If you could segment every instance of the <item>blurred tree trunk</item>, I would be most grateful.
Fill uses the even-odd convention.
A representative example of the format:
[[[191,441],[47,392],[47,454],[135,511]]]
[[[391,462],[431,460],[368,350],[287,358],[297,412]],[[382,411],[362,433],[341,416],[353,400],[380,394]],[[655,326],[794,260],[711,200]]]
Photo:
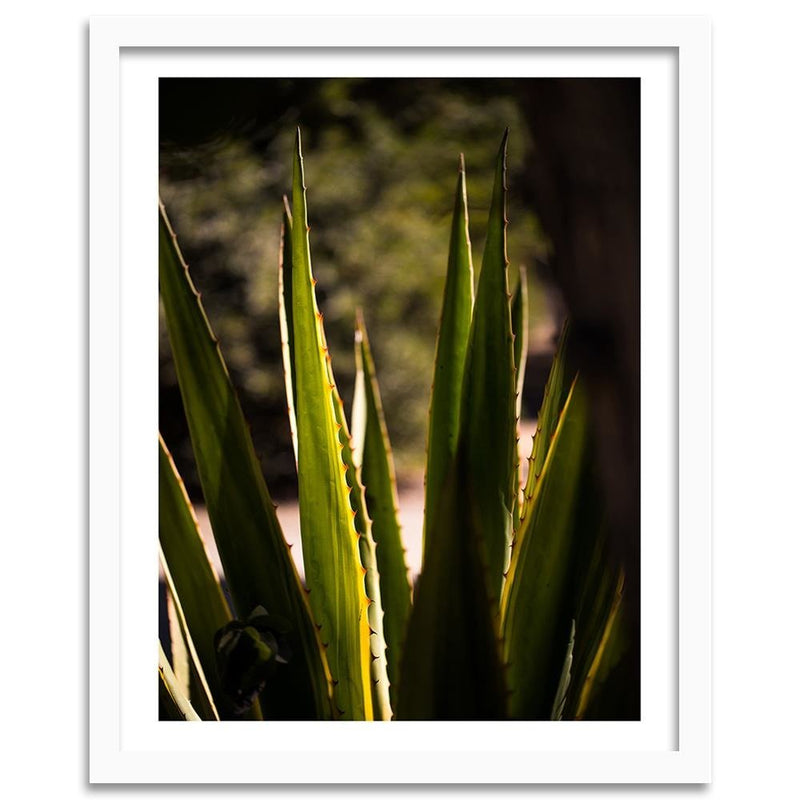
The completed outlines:
[[[626,569],[626,602],[630,610],[631,654],[619,670],[639,686],[640,670],[640,251],[640,83],[638,79],[561,79],[530,82],[526,112],[535,146],[523,192],[536,211],[554,247],[550,264],[553,278],[562,291],[573,324],[574,350],[578,367],[586,378],[591,397],[598,473],[613,529],[613,550]],[[635,701],[625,712],[634,719],[639,717],[639,696]]]

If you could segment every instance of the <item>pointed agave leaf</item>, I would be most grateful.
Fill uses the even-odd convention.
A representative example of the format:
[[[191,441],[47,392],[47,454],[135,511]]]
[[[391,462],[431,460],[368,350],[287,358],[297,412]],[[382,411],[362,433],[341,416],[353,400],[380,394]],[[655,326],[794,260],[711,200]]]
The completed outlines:
[[[514,339],[514,359],[516,379],[516,413],[517,427],[516,438],[513,516],[512,530],[516,531],[519,526],[521,511],[521,468],[519,448],[519,425],[521,418],[521,414],[528,345],[528,292],[525,266],[519,265],[519,280],[511,301],[512,330]]]
[[[515,371],[507,272],[506,241],[506,154],[508,134],[506,130],[498,154],[485,248],[474,308],[464,377],[460,433],[460,453],[465,460],[462,501],[468,503],[485,551],[490,597],[498,602],[508,561],[512,530],[512,515],[515,498],[514,484],[516,472]]]
[[[570,634],[561,674],[554,701],[550,719],[554,721],[558,721],[562,719],[568,691],[572,677],[572,669],[574,656],[575,638],[575,620],[573,619],[571,625]]]
[[[359,310],[356,331],[356,349],[357,381],[353,404],[353,430],[354,442],[361,442],[361,448],[356,444],[354,452],[364,485],[367,511],[372,521],[371,530],[376,547],[377,568],[383,612],[383,628],[387,649],[388,675],[392,705],[396,706],[400,659],[411,603],[411,591],[398,518],[398,499],[394,466],[380,395],[376,373],[363,316]]]
[[[159,719],[169,720],[201,721],[199,716],[182,690],[159,641]]]
[[[427,527],[425,560],[415,595],[401,662],[397,717],[403,719],[500,719],[506,716],[506,693],[499,644],[497,604],[510,532],[513,495],[515,433],[514,416],[514,367],[505,247],[505,171],[506,133],[499,151],[486,247],[469,337],[463,381],[457,444],[436,502],[426,508]],[[446,306],[459,300],[454,294],[446,296],[443,320],[454,311]]]
[[[278,280],[279,316],[281,336],[283,365],[287,399],[287,407],[295,459],[297,463],[297,438],[295,404],[295,395],[296,379],[294,359],[294,343],[292,289],[292,260],[291,215],[288,199],[283,196],[284,211],[280,237]]]
[[[568,599],[575,618],[576,633],[571,654],[570,680],[563,702],[562,714],[565,719],[575,719],[589,672],[597,656],[608,620],[614,611],[621,571],[613,562],[610,555],[607,526],[601,500],[594,478],[584,474],[579,489],[579,498],[572,525],[575,538],[570,571]],[[529,467],[529,474],[525,492],[522,527],[516,533],[514,551],[521,547],[525,537],[531,534],[530,516],[534,513],[533,505],[541,499],[536,487],[543,478],[543,472],[550,447],[556,444],[555,432],[564,395],[575,371],[570,365],[568,322],[564,327],[551,370],[539,416],[537,432]]]
[[[232,620],[232,616],[199,530],[199,526],[184,486],[164,441],[159,434],[159,536],[160,546],[200,662],[215,703],[222,716],[226,717],[226,700],[217,676],[214,646],[214,635],[219,629]],[[247,718],[261,719],[256,705]]]
[[[361,470],[354,441],[349,432],[343,404],[333,377],[331,360],[327,358],[328,377],[333,389],[333,405],[342,457],[346,469],[345,474],[347,484],[350,488],[349,500],[355,529],[358,536],[358,548],[360,563],[364,572],[364,586],[367,602],[367,617],[369,633],[370,676],[373,719],[386,722],[393,717],[388,674],[387,649],[384,628],[384,616],[381,585],[372,522],[366,503],[366,493],[361,474]],[[358,386],[354,403],[358,403]]]
[[[576,621],[580,634],[577,639],[574,655],[573,678],[566,700],[564,713],[567,718],[576,718],[581,700],[586,693],[586,685],[591,682],[590,675],[603,647],[610,620],[616,612],[621,595],[624,578],[622,568],[612,559],[607,524],[599,512],[600,506],[599,493],[595,490],[585,492],[581,505],[582,525],[592,525],[591,516],[595,519],[594,527],[597,532],[592,546],[579,556],[575,580],[576,598]]]
[[[575,719],[611,719],[628,718],[625,714],[619,714],[619,680],[626,680],[624,672],[618,668],[630,651],[626,637],[625,608],[623,593],[624,578],[620,576],[612,604],[603,627],[601,639],[582,686],[575,715]],[[614,680],[615,670],[617,681],[616,685]]]
[[[330,678],[310,610],[282,532],[254,450],[247,425],[218,346],[179,249],[162,203],[160,207],[159,283],[171,347],[198,470],[215,539],[238,617],[246,618],[258,605],[287,620],[293,629],[290,635],[293,657],[291,665],[277,671],[261,697],[262,710],[268,719],[307,719],[331,717]]]
[[[329,357],[315,296],[311,264],[300,136],[298,129],[294,158],[292,204],[292,285],[296,413],[297,423],[299,504],[304,561],[311,606],[319,623],[334,686],[334,703],[343,717],[353,719],[370,719],[372,715],[370,680],[370,645],[366,595],[346,472],[335,409],[335,387],[328,361]]]
[[[537,428],[533,443],[526,483],[523,494],[524,498],[522,517],[526,516],[536,484],[539,480],[564,402],[566,394],[575,376],[574,368],[570,365],[569,340],[570,323],[568,319],[564,324],[545,388],[544,396],[537,420]]]
[[[577,720],[583,717],[611,668],[617,660],[616,648],[618,641],[615,636],[615,628],[620,610],[624,581],[624,574],[620,571],[610,599],[604,605],[605,616],[600,621],[600,625],[596,622],[593,630],[597,632],[597,641],[591,652],[591,656],[580,677],[580,684],[576,687],[574,716]]]
[[[362,470],[367,424],[367,405],[365,379],[361,346],[361,334],[359,328],[359,322],[361,318],[361,310],[357,308],[357,320],[355,332],[355,360],[356,368],[352,401],[350,431],[351,429],[353,460],[358,469]]]
[[[529,307],[526,268],[520,264],[519,271],[519,280],[512,297],[511,305],[512,328],[514,340],[514,359],[516,379],[516,417],[520,419],[528,346],[528,323]]]
[[[588,435],[588,413],[586,397],[580,381],[576,378],[559,420],[543,471],[534,493],[531,512],[523,521],[519,537],[515,542],[501,607],[505,658],[508,668],[510,715],[516,719],[546,720],[550,718],[561,677],[564,660],[564,643],[568,641],[574,613],[574,566],[576,554],[584,544],[575,524],[580,503]]]
[[[463,380],[473,303],[473,270],[469,229],[464,158],[461,154],[451,231],[445,291],[437,341],[435,362],[430,404],[425,487],[425,506],[423,532],[423,565],[433,536],[432,521],[438,512],[436,506],[441,495],[445,480],[457,448],[461,410]]]
[[[346,478],[350,491],[350,506],[353,511],[361,564],[366,571],[364,578],[365,589],[369,603],[367,613],[369,626],[371,691],[374,719],[391,720],[392,713],[389,692],[386,646],[383,630],[383,616],[374,540],[371,531],[371,522],[366,509],[365,498],[353,447],[348,431],[342,402],[335,385],[330,358],[326,360],[329,384],[333,386],[335,421],[340,426],[338,435],[346,468]],[[284,364],[290,425],[297,458],[297,443],[294,386],[297,381],[294,348],[291,254],[291,214],[284,196],[284,218],[282,228],[282,254],[279,271],[279,298]],[[324,347],[324,328],[321,332]]]
[[[364,587],[368,601],[367,614],[369,629],[371,692],[374,719],[384,721],[392,719],[392,708],[388,673],[387,650],[384,626],[385,616],[383,608],[382,590],[372,523],[366,504],[366,494],[360,471],[355,462],[353,446],[347,428],[342,402],[337,395],[335,399],[336,419],[341,426],[339,434],[346,471],[347,484],[351,487],[350,500],[355,528],[358,535],[358,544],[360,563],[364,571]]]

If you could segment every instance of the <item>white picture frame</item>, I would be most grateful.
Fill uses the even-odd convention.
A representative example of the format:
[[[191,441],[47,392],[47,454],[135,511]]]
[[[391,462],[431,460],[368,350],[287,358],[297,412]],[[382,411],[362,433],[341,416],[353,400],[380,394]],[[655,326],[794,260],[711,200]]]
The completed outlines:
[[[422,20],[412,17],[93,17],[90,28],[90,777],[91,783],[701,783],[710,781],[710,124],[709,23],[700,17],[435,17]],[[184,725],[159,724],[149,697],[155,698],[155,593],[149,590],[156,565],[157,295],[157,79],[159,75],[262,74],[266,57],[271,69],[297,69],[300,51],[307,69],[380,69],[393,53],[408,70],[411,58],[423,75],[434,58],[439,69],[460,69],[457,54],[468,53],[481,74],[495,61],[544,75],[629,74],[643,76],[642,174],[643,314],[650,313],[652,338],[643,331],[642,352],[665,369],[643,375],[642,430],[664,458],[648,494],[643,460],[643,516],[651,503],[665,520],[652,549],[643,548],[642,580],[643,716],[637,723],[311,723]]]

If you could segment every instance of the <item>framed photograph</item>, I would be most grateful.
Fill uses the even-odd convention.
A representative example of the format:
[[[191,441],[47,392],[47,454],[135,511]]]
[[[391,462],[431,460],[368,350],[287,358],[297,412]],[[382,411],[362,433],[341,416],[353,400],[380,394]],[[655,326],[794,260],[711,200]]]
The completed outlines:
[[[710,781],[710,23],[700,17],[263,17],[93,17],[90,30],[90,782],[94,783],[456,784],[703,783]],[[190,531],[203,565],[173,555],[172,525]],[[387,576],[400,563],[403,614]],[[452,378],[459,390],[448,407],[444,387]]]

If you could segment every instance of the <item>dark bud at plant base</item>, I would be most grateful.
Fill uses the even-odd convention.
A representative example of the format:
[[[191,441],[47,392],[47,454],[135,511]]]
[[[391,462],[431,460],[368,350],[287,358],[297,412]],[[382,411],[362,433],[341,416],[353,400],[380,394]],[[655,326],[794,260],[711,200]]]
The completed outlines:
[[[214,638],[217,665],[220,681],[235,713],[242,713],[248,710],[265,686],[278,665],[287,663],[291,657],[291,652],[286,640],[290,627],[287,621],[280,617],[268,615],[263,607],[257,606],[246,621],[234,620],[217,631]]]

